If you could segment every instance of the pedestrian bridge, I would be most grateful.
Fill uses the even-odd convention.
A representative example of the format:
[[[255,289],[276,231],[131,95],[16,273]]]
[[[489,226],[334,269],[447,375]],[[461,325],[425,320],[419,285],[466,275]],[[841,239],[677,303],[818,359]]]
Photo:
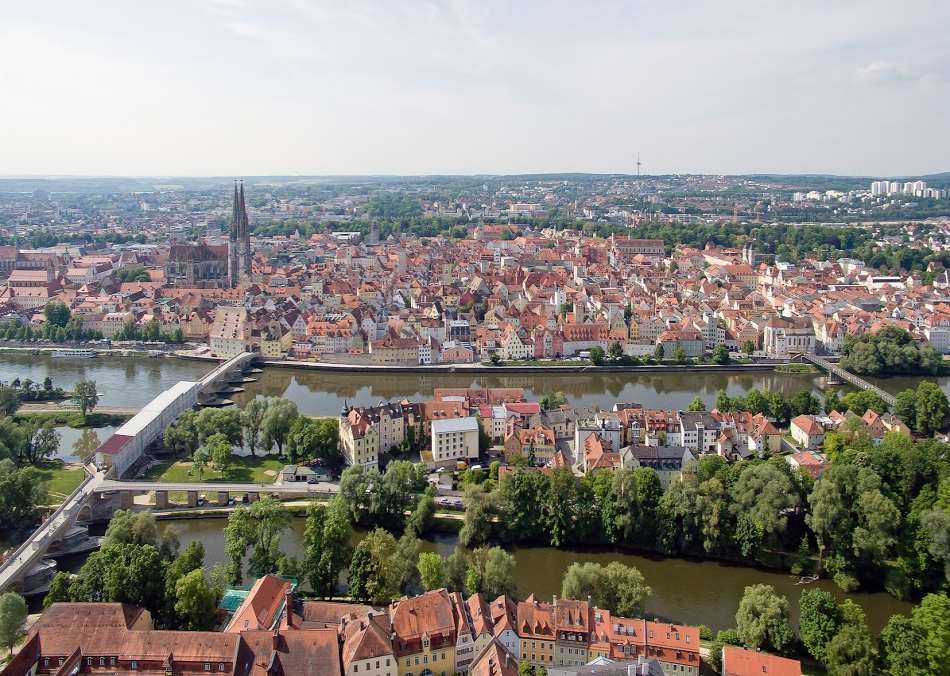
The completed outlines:
[[[815,365],[845,382],[847,382],[863,390],[875,393],[889,406],[892,407],[896,404],[896,397],[877,386],[870,383],[856,375],[825,359],[813,354],[800,354],[802,360],[807,361]]]

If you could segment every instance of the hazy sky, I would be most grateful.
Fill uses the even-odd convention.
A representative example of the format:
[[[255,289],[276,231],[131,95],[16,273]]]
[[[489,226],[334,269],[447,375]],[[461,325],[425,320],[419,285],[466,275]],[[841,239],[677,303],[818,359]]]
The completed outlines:
[[[646,173],[822,172],[856,174],[914,174],[950,170],[950,1],[688,1],[666,0],[483,1],[167,0],[4,0],[0,5],[0,174],[88,174],[181,175],[495,173],[573,171],[633,173],[638,150]]]

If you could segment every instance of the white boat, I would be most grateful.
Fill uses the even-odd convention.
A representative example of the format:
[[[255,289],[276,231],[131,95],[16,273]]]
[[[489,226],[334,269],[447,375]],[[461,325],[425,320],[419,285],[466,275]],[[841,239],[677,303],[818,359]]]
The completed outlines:
[[[93,349],[85,348],[61,348],[53,351],[52,356],[55,358],[93,358],[97,356],[97,352]]]

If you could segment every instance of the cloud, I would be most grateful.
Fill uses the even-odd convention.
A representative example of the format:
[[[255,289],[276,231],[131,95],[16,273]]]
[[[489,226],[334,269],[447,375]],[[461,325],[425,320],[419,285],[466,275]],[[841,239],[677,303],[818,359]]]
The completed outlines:
[[[875,84],[881,84],[910,81],[915,79],[909,70],[906,65],[884,60],[877,60],[869,63],[856,69],[856,74],[859,81]]]

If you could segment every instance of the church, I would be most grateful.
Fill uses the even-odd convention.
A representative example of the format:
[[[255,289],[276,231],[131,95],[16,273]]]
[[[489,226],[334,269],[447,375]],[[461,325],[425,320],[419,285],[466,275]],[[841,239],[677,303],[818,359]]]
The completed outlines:
[[[171,243],[165,269],[166,285],[187,288],[233,288],[250,283],[252,256],[250,241],[250,230],[243,183],[235,184],[229,238],[226,245],[205,243]]]

